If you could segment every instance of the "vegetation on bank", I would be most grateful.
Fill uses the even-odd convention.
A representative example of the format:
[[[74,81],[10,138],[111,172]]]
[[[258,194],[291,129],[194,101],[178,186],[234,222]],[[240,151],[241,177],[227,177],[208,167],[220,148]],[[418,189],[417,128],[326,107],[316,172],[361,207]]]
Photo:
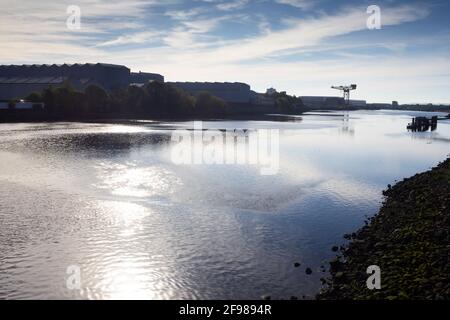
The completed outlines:
[[[422,105],[418,104],[412,105],[407,104],[403,105],[399,105],[392,108],[393,110],[414,111],[435,112],[439,112],[450,113],[450,105],[438,105],[430,104]]]
[[[326,288],[316,297],[320,299],[385,299],[389,300],[400,299],[450,299],[450,158],[429,172],[418,174],[395,185],[384,192],[386,197],[380,212],[368,221],[366,225],[358,231],[345,237],[351,240],[349,244],[341,249],[341,255],[330,263],[331,278],[327,280]],[[380,266],[381,272],[381,289],[368,290],[366,283],[369,276],[366,271],[370,265]]]
[[[76,90],[68,82],[60,87],[49,87],[40,92],[34,92],[25,97],[25,101],[36,102],[43,102],[46,106],[40,115],[50,119],[80,119],[103,118],[134,118],[151,119],[155,118],[164,119],[193,118],[197,117],[208,118],[226,116],[229,107],[225,101],[206,92],[202,92],[195,96],[168,84],[157,82],[150,82],[141,87],[135,86],[114,90],[109,93],[97,85],[90,85],[83,91]]]
[[[37,107],[30,112],[25,111],[15,112],[14,104],[18,101],[10,101],[10,113],[5,116],[15,120],[72,120],[126,118],[141,119],[160,119],[225,118],[232,114],[247,113],[255,115],[264,115],[264,110],[259,111],[258,106],[250,104],[239,107],[231,113],[234,106],[208,92],[200,92],[194,96],[185,91],[169,84],[157,82],[150,82],[142,86],[130,86],[126,88],[118,89],[108,92],[96,85],[90,85],[83,91],[77,90],[67,82],[59,87],[49,87],[40,92],[34,92],[23,98],[26,101],[35,103]],[[282,93],[273,98],[278,112],[284,114],[297,114],[303,106],[301,99]],[[39,103],[43,103],[45,107],[41,108]]]
[[[269,95],[265,93],[265,97],[268,98],[274,99],[276,109],[282,114],[298,114],[296,113],[307,111],[307,109],[303,103],[303,101],[298,97],[289,95],[284,92],[277,92]]]

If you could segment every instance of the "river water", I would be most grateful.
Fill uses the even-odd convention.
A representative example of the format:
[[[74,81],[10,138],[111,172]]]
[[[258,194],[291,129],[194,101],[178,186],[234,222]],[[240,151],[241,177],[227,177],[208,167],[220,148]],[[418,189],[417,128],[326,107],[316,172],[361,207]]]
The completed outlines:
[[[193,122],[142,122],[109,124],[95,123],[64,123],[0,124],[0,299],[259,299],[266,294],[278,299],[288,299],[292,296],[311,297],[320,289],[321,267],[335,255],[330,247],[346,243],[342,236],[359,228],[367,217],[376,213],[382,201],[382,190],[389,184],[428,169],[447,157],[450,150],[450,121],[442,121],[435,132],[412,133],[406,130],[407,123],[421,112],[360,111],[352,112],[311,113],[284,121],[204,121],[202,129],[276,129],[279,133],[279,164],[275,175],[263,175],[258,165],[178,164],[173,161],[173,150],[178,144],[170,139],[175,129],[192,129]],[[304,273],[307,266],[314,272],[310,275]]]

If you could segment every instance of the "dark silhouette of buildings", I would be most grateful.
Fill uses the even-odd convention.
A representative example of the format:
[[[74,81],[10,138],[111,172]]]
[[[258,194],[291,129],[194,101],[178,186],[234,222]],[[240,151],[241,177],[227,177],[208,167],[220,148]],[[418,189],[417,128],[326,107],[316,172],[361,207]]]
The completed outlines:
[[[201,92],[208,92],[213,95],[224,100],[229,103],[238,103],[247,104],[251,102],[251,92],[250,87],[248,84],[236,82],[233,83],[229,82],[170,82],[168,83],[178,88],[188,92],[194,96]]]
[[[81,90],[92,84],[98,85],[109,91],[117,88],[126,87],[132,83],[137,84],[142,84],[151,81],[159,81],[164,82],[164,76],[152,73],[131,73],[129,68],[121,65],[99,63],[93,64],[88,63],[84,64],[64,64],[60,65],[54,64],[50,65],[46,64],[42,65],[0,65],[0,100],[8,100],[16,98],[22,98],[33,92],[38,92],[50,86],[61,86],[65,81],[69,81],[74,87]]]

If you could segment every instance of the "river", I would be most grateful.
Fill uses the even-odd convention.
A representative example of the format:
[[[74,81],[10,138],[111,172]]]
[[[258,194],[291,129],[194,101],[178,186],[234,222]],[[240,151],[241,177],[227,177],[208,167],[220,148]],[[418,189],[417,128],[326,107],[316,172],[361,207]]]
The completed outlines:
[[[138,121],[131,123],[32,123],[0,124],[0,299],[260,299],[264,294],[276,299],[288,299],[292,296],[311,298],[320,289],[321,267],[336,254],[330,248],[345,243],[343,235],[359,228],[366,218],[376,213],[382,201],[382,191],[390,184],[436,165],[450,153],[450,121],[442,121],[435,132],[407,132],[406,127],[412,116],[428,113],[380,110],[347,112],[311,113],[281,121],[202,121],[203,129],[223,129],[276,130],[279,134],[277,171],[265,176],[256,164],[178,164],[173,161],[173,150],[178,143],[171,138],[175,129],[192,129],[194,122],[164,122]],[[305,268],[311,268],[312,274],[305,274]]]

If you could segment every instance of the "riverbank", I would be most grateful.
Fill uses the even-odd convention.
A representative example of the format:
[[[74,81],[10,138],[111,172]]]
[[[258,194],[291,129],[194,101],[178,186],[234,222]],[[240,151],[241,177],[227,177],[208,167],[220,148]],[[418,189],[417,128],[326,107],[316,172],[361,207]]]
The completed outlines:
[[[356,232],[345,237],[351,240],[349,244],[341,248],[341,253],[330,265],[331,278],[327,280],[326,287],[317,297],[317,299],[420,299],[434,300],[439,299],[450,299],[450,157],[430,171],[413,176],[398,183],[384,192],[386,198],[378,214],[369,220],[365,226]],[[381,290],[368,290],[366,283],[369,276],[366,271],[370,265],[378,265],[381,270]]]
[[[145,122],[175,122],[198,121],[265,121],[288,122],[296,122],[301,120],[301,114],[284,115],[282,114],[256,114],[230,115],[219,117],[196,117],[162,118],[136,117],[129,117],[121,115],[112,115],[109,117],[100,116],[87,118],[73,117],[62,117],[32,116],[24,115],[16,117],[6,117],[0,113],[0,123],[39,123],[43,122],[47,123],[60,122],[70,122],[93,123],[122,124],[141,124]]]

